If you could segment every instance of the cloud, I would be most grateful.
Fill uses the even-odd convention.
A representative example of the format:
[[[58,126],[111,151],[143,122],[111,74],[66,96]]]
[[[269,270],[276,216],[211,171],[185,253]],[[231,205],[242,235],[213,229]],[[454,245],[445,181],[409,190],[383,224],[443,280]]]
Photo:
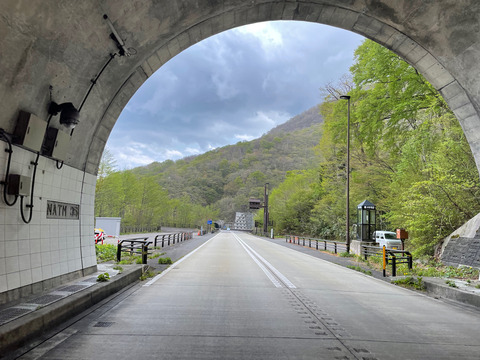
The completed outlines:
[[[165,156],[170,159],[177,159],[183,157],[183,155],[180,151],[176,150],[166,150],[165,152]]]
[[[242,134],[243,135],[239,134],[236,134],[234,137],[239,140],[244,141],[249,141],[254,139],[254,136],[250,135]]]
[[[159,161],[186,155],[197,154],[222,146],[238,142],[240,136],[246,139],[256,138],[284,121],[321,102],[319,88],[330,81],[335,81],[347,72],[352,63],[354,50],[364,38],[346,31],[313,23],[274,21],[230,30],[209,38],[183,51],[164,65],[143,84],[124,109],[108,140],[108,145],[120,165],[131,167],[149,160]]]

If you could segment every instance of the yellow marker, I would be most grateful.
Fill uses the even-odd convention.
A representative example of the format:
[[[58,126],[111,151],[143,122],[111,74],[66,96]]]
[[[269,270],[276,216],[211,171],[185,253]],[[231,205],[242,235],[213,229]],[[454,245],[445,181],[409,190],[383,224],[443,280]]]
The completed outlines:
[[[384,244],[383,247],[383,251],[382,249],[383,255],[383,275],[385,278],[386,274],[386,248]]]

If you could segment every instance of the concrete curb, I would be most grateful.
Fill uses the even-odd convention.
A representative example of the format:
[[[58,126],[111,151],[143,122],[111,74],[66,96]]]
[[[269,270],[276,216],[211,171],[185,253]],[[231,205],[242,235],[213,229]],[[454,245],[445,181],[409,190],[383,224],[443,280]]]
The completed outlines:
[[[426,292],[428,296],[443,298],[455,301],[476,307],[480,309],[480,296],[474,293],[469,292],[462,290],[458,288],[451,287],[444,283],[446,279],[435,279],[430,278],[426,279],[423,279],[426,288]]]
[[[0,354],[5,354],[9,351],[14,350],[26,343],[26,342],[59,324],[79,314],[92,306],[125,287],[139,280],[143,272],[143,266],[136,266],[131,269],[126,270],[122,273],[112,277],[110,281],[102,283],[96,283],[94,286],[71,295],[52,304],[48,305],[5,324],[0,327]]]

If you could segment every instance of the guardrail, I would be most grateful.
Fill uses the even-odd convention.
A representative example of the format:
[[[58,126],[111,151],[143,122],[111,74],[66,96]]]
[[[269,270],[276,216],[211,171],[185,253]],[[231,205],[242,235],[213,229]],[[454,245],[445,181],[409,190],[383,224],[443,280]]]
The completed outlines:
[[[413,265],[413,258],[410,252],[402,250],[389,249],[384,246],[382,247],[370,246],[366,245],[362,245],[362,252],[364,256],[365,260],[367,260],[368,256],[381,256],[383,261],[383,276],[386,277],[386,268],[389,263],[392,267],[392,276],[396,276],[398,264],[407,264],[408,269],[412,269]]]
[[[121,262],[121,256],[122,252],[128,252],[131,254],[138,253],[136,254],[141,254],[142,258],[142,264],[147,264],[148,246],[153,242],[147,241],[148,237],[143,238],[139,238],[125,239],[120,241],[117,246],[117,262]]]
[[[290,235],[286,235],[286,242],[300,245],[305,246],[312,248],[312,242],[315,242],[315,250],[333,251],[336,255],[338,252],[343,252],[347,251],[347,247],[345,242],[341,242],[329,240],[311,238],[299,236]]]
[[[156,248],[161,241],[161,247],[165,247],[165,242],[167,242],[167,246],[170,246],[171,242],[173,242],[173,244],[187,240],[193,238],[193,232],[185,232],[181,233],[161,234],[156,235],[154,241],[154,245]]]

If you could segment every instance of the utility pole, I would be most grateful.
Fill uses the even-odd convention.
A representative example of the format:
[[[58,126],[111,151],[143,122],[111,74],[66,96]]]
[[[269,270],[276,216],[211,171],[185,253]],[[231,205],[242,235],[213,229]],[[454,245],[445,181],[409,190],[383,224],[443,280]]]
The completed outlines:
[[[350,250],[350,227],[349,218],[350,214],[349,209],[349,203],[350,181],[350,96],[346,95],[341,95],[340,99],[348,101],[347,120],[347,150],[346,173],[346,250],[348,254]]]
[[[264,217],[263,232],[266,233],[268,232],[269,211],[268,208],[268,187],[269,183],[266,183],[264,187]]]

